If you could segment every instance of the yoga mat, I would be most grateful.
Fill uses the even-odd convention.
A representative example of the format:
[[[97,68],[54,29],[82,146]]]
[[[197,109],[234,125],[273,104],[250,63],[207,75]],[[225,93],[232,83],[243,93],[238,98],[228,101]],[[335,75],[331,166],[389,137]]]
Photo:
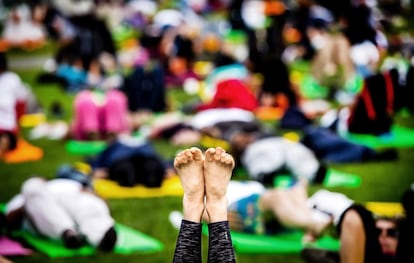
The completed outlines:
[[[24,139],[20,137],[19,139],[18,137],[17,145],[15,149],[6,153],[4,157],[4,162],[9,163],[17,163],[33,161],[37,161],[42,159],[44,154],[43,150],[39,147],[35,146],[28,142]]]
[[[401,215],[401,216],[405,214],[404,210],[401,204],[402,203],[394,202],[381,202],[369,201],[364,204],[366,208],[375,214],[379,216],[393,217],[394,216]]]
[[[32,252],[32,250],[27,248],[23,247],[20,243],[8,238],[8,237],[3,236],[1,237],[0,238],[0,255],[3,256],[21,256],[30,255]]]
[[[283,109],[279,107],[274,107],[260,106],[254,112],[256,117],[260,120],[265,121],[271,121],[280,120],[282,117],[284,113],[284,109]]]
[[[117,182],[106,179],[97,179],[93,181],[94,188],[97,194],[105,198],[145,198],[154,197],[175,196],[179,196],[183,195],[182,187],[178,176],[173,176],[164,180],[160,188],[149,188],[142,185],[137,185],[133,187],[126,187],[120,186]]]
[[[210,136],[204,135],[202,136],[201,137],[200,143],[203,147],[207,148],[214,147],[220,147],[227,151],[229,151],[231,147],[229,143],[230,142],[228,142],[224,140],[215,138]]]
[[[338,240],[328,236],[323,236],[315,242],[307,245],[302,243],[303,232],[297,231],[292,231],[294,232],[280,234],[272,236],[247,234],[243,233],[232,232],[232,238],[236,253],[251,254],[290,253],[300,253],[305,247],[312,247],[334,251],[338,251],[340,245]]]
[[[341,186],[355,188],[360,186],[362,181],[360,177],[357,175],[340,171],[339,171],[335,169],[329,168],[326,176],[323,183],[323,186],[328,187],[336,187]]]
[[[129,254],[134,252],[147,253],[152,253],[161,251],[164,249],[164,245],[158,240],[137,230],[119,223],[118,222],[115,226],[118,236],[118,237],[114,252],[120,254]],[[16,231],[13,235],[23,238],[26,241],[36,249],[44,253],[52,258],[62,257],[81,256],[91,255],[96,253],[96,249],[90,246],[85,246],[78,249],[68,249],[64,247],[62,242],[60,241],[48,239],[25,231]],[[5,204],[0,202],[0,211],[5,212]]]
[[[381,136],[378,136],[366,134],[360,134],[350,133],[344,137],[352,142],[368,146],[373,148],[388,147],[414,147],[414,129],[397,125],[392,125],[390,134],[386,134]]]
[[[34,127],[46,121],[46,115],[43,113],[34,113],[30,114],[25,114],[19,119],[19,123],[21,127],[28,128]]]
[[[87,141],[69,140],[65,145],[66,151],[72,154],[77,155],[95,155],[99,153],[104,150],[106,146],[106,142],[102,141]]]
[[[129,254],[134,252],[149,253],[157,252],[163,250],[164,247],[162,243],[156,239],[132,228],[128,227],[118,223],[116,226],[116,230],[118,234],[118,239],[115,248],[114,253],[123,254]],[[15,235],[22,238],[37,250],[52,258],[92,255],[97,252],[95,248],[91,246],[87,246],[77,249],[66,249],[61,241],[48,239],[25,231],[19,231],[15,233]]]
[[[324,235],[315,242],[308,244],[302,244],[303,232],[296,230],[291,230],[275,235],[260,235],[250,234],[232,231],[231,234],[234,248],[236,253],[245,254],[299,254],[305,247],[312,247],[334,251],[338,251],[340,245],[339,240],[328,235]],[[203,233],[208,236],[208,228],[203,224]]]
[[[329,168],[326,176],[323,182],[323,186],[328,187],[339,187],[337,186],[344,187],[355,188],[361,186],[361,178],[357,175],[336,170],[336,169]],[[277,175],[274,181],[274,186],[279,187],[287,187],[291,186],[294,182],[294,178],[290,175]]]

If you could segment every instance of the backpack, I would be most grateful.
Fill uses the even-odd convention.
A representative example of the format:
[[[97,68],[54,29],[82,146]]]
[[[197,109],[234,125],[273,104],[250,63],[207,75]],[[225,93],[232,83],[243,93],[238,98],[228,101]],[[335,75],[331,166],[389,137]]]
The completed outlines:
[[[395,109],[396,98],[398,97],[400,91],[398,82],[399,76],[397,69],[392,69],[392,70],[376,74],[368,77],[364,79],[364,85],[362,90],[358,97],[354,108],[348,121],[348,131],[354,133],[378,135],[390,132],[393,121],[393,116]]]

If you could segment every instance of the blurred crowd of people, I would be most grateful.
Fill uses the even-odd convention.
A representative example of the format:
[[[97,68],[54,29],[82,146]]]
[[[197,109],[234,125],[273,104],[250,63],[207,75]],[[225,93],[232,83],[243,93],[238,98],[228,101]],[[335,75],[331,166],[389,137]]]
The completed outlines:
[[[267,188],[278,175],[287,171],[292,174],[300,187],[324,181],[330,163],[337,163],[394,160],[398,157],[396,149],[379,150],[349,142],[344,136],[350,132],[378,136],[389,135],[396,115],[402,111],[414,115],[414,40],[403,23],[413,9],[413,1],[376,1],[362,0],[348,1],[300,0],[207,0],[203,1],[103,0],[54,0],[12,1],[2,0],[0,4],[2,22],[0,46],[0,158],[15,148],[20,135],[18,119],[25,111],[30,92],[22,79],[7,66],[7,50],[15,48],[31,49],[42,48],[51,40],[55,47],[53,56],[48,59],[37,79],[38,83],[57,83],[66,93],[74,95],[73,114],[58,138],[82,141],[104,141],[108,147],[89,162],[94,177],[107,177],[128,188],[140,183],[150,187],[159,187],[163,179],[174,173],[174,167],[153,149],[150,140],[163,138],[178,146],[202,145],[207,137],[215,143],[220,142],[235,159],[236,165],[246,169],[250,179]],[[327,219],[313,221],[305,188],[292,188],[292,196],[276,193],[254,192],[248,201],[259,204],[257,193],[263,194],[260,204],[263,209],[273,211],[282,225],[299,227],[310,232],[315,239],[331,221]],[[376,251],[355,251],[343,227],[367,237],[365,247],[372,248],[367,243],[376,241],[370,214],[349,200],[334,221],[347,247],[341,253],[341,262],[363,262],[364,254],[376,256]],[[102,233],[104,241],[93,239],[94,245],[112,249],[114,242],[113,223],[101,203],[97,202],[108,223]],[[167,93],[178,90],[194,99],[183,101],[172,101]],[[63,231],[69,246],[79,246],[78,235]],[[39,138],[41,131],[48,132],[45,122],[32,130],[32,138]],[[48,184],[37,179],[29,182],[50,190]],[[283,136],[282,130],[294,130],[295,136]],[[290,214],[286,212],[294,204],[301,208]],[[30,190],[26,181],[22,194]],[[60,236],[60,229],[51,236]],[[359,259],[347,258],[351,254]],[[246,228],[259,226],[240,226]]]

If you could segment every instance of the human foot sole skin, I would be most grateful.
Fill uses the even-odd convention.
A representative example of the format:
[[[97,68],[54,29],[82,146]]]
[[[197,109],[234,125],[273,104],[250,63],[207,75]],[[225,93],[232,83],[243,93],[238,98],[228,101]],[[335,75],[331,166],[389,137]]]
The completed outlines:
[[[204,168],[204,173],[206,192],[206,210],[211,222],[215,222],[227,220],[227,201],[226,194],[228,185],[230,181],[235,163],[233,157],[219,147],[207,149],[205,153]]]
[[[184,219],[194,222],[200,222],[202,214],[204,210],[204,197],[205,191],[203,171],[203,162],[204,158],[200,148],[192,147],[181,152],[177,155],[174,161],[174,166],[181,181],[184,193],[183,200],[183,205]]]

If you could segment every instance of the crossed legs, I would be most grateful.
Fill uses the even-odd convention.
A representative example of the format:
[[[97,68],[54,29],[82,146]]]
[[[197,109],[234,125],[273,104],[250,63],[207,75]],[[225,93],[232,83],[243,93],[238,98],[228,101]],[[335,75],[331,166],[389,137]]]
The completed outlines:
[[[220,147],[206,149],[204,156],[200,149],[193,147],[183,151],[177,155],[174,161],[174,165],[180,178],[184,192],[183,201],[183,219],[177,241],[173,262],[201,262],[201,222],[204,212],[208,220],[209,236],[209,243],[208,262],[235,262],[235,258],[227,218],[227,200],[226,193],[234,165],[234,159]]]

